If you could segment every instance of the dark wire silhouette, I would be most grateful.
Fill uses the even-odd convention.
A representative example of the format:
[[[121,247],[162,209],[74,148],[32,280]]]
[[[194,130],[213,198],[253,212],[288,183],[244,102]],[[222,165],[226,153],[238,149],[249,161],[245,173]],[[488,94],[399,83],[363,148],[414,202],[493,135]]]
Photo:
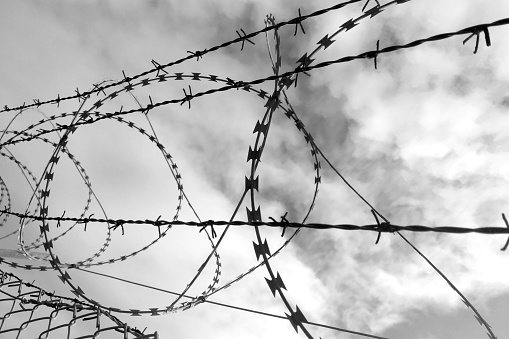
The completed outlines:
[[[304,20],[362,1],[352,0],[304,16],[298,9],[298,17],[278,24],[272,15],[267,16],[264,29],[248,34],[242,29],[236,31],[238,38],[210,48],[198,51],[187,51],[189,56],[163,65],[152,59],[154,68],[131,77],[122,70],[123,79],[119,81],[106,81],[96,84],[88,91],[75,90],[76,95],[67,97],[57,94],[56,99],[44,101],[34,99],[32,104],[10,108],[6,105],[0,113],[17,112],[0,136],[0,154],[17,164],[30,186],[32,194],[24,213],[13,211],[7,184],[0,178],[1,225],[5,224],[10,215],[19,218],[19,244],[23,255],[34,260],[50,262],[45,266],[23,265],[0,257],[0,263],[16,269],[58,271],[58,277],[80,299],[73,299],[46,292],[33,285],[22,281],[13,274],[1,271],[0,292],[6,295],[9,302],[20,302],[22,310],[14,310],[14,303],[11,312],[32,312],[29,320],[18,327],[2,330],[7,314],[2,318],[0,333],[21,332],[32,322],[42,319],[49,322],[48,328],[40,337],[66,327],[68,339],[77,319],[91,320],[105,317],[115,324],[107,328],[97,325],[94,336],[106,331],[113,331],[138,338],[158,338],[157,332],[147,335],[115,318],[111,313],[129,314],[135,316],[146,314],[154,316],[191,308],[204,303],[208,303],[287,320],[296,331],[301,330],[309,339],[314,337],[305,325],[312,325],[372,338],[382,337],[308,321],[299,306],[293,307],[285,292],[286,288],[280,273],[272,265],[270,259],[288,245],[301,229],[367,230],[379,233],[374,244],[379,242],[382,233],[396,233],[440,275],[474,313],[479,322],[487,329],[489,338],[496,338],[488,323],[468,300],[430,260],[399,232],[399,231],[453,233],[509,234],[509,225],[503,213],[502,217],[507,227],[485,227],[471,228],[446,226],[394,225],[363,196],[328,159],[307,130],[288,100],[286,93],[293,84],[297,86],[298,74],[310,74],[312,70],[361,59],[374,59],[375,70],[379,66],[377,60],[379,55],[417,47],[423,44],[468,34],[463,44],[476,37],[474,54],[478,53],[480,34],[484,34],[486,45],[492,46],[488,28],[509,24],[509,18],[465,28],[455,32],[443,33],[401,45],[390,46],[380,49],[379,39],[375,50],[314,64],[314,56],[334,43],[338,34],[348,32],[365,19],[372,18],[392,6],[405,3],[410,0],[395,0],[382,5],[377,0],[375,6],[365,12],[370,0],[366,1],[358,17],[347,20],[335,31],[325,35],[314,50],[304,53],[293,70],[281,73],[281,41],[278,30],[287,25],[295,25],[294,36],[299,30],[305,35]],[[240,88],[265,100],[265,114],[254,127],[255,141],[249,147],[247,159],[250,164],[249,174],[245,178],[245,187],[229,221],[201,220],[184,190],[178,167],[157,136],[148,115],[156,108],[171,104],[187,105],[190,110],[192,99]],[[153,219],[137,220],[109,218],[95,194],[85,170],[66,147],[77,128],[107,119],[116,121],[136,131],[151,141],[160,151],[177,185],[178,201],[173,220]],[[256,173],[268,138],[274,114],[280,110],[295,123],[295,127],[303,136],[314,160],[315,176],[315,188],[312,201],[301,223],[288,221],[286,212],[279,223],[271,217],[272,222],[263,222],[261,206],[256,203],[259,183]],[[205,232],[211,247],[210,252],[187,286],[179,293],[161,289],[82,268],[126,260],[161,240],[173,226],[198,227]],[[197,63],[210,52],[238,43],[242,52],[256,44],[252,39],[262,32],[266,34],[268,49],[274,75],[248,81],[237,81],[212,75],[175,73],[170,75],[165,69],[196,57]],[[355,195],[364,202],[374,216],[376,224],[364,225],[305,223],[313,208],[321,182],[320,159],[324,160]],[[70,272],[74,269],[175,295],[171,305],[140,310],[105,306],[84,291],[72,278]],[[238,281],[263,265],[270,277],[265,279],[272,294],[282,301],[289,313],[281,316],[206,300],[212,295]],[[80,216],[49,216],[48,201],[55,170],[62,154],[71,159],[88,189],[88,200]],[[258,264],[225,285],[219,288],[220,267],[219,247],[231,226],[253,227],[255,231],[254,251]],[[77,225],[89,226],[97,223],[108,225],[106,239],[102,247],[91,257],[75,263],[62,263],[52,245]],[[157,226],[158,235],[151,243],[132,253],[113,259],[102,261],[95,260],[107,250],[112,234],[124,235],[130,231],[127,225]],[[193,93],[191,85],[182,89],[184,97],[155,102],[150,95],[145,106],[133,92],[136,88],[168,81],[192,80],[226,84],[221,87]],[[8,147],[33,140],[40,140],[54,148],[40,178],[35,177],[28,167],[15,158]],[[36,308],[29,309],[24,306],[29,304],[51,308],[55,312],[73,312],[73,322],[66,325],[51,327],[52,316],[31,320]],[[261,226],[282,227],[282,237],[289,228],[294,231],[280,248],[271,253],[267,239],[263,238]],[[216,267],[211,283],[200,296],[190,297],[187,292],[200,276],[214,256]],[[12,122],[28,109],[37,109],[45,118],[20,131],[8,130]],[[103,106],[122,94],[130,94],[139,108],[124,111],[100,112]],[[80,104],[77,111],[48,116],[39,109],[51,103],[60,108],[60,102],[77,99]],[[32,221],[40,221],[40,237],[29,245],[24,242],[24,228]],[[49,235],[50,221],[57,221],[57,229],[65,222],[73,221],[74,225],[56,238]],[[143,112],[150,127],[148,131],[127,120],[126,115]],[[177,220],[184,199],[199,222]],[[92,198],[96,199],[104,217],[85,217]],[[250,199],[246,208],[247,222],[235,220],[245,200]],[[30,250],[41,247],[49,254],[49,259],[35,256]],[[272,81],[273,89],[269,93],[254,86]],[[91,105],[90,100],[93,93],[104,96]],[[267,33],[274,32],[274,54]],[[226,226],[219,236],[213,227],[217,226]],[[77,309],[89,311],[85,317],[77,315]],[[33,291],[24,294],[23,288],[34,289],[38,292],[37,299]],[[58,142],[50,141],[47,136],[56,134]],[[66,118],[72,119],[69,123],[58,123]],[[36,204],[35,212],[30,212],[32,204]],[[178,304],[183,297],[191,300]],[[19,292],[10,292],[11,287],[16,287]],[[502,249],[509,246],[509,239]],[[1,142],[9,134],[8,140]]]

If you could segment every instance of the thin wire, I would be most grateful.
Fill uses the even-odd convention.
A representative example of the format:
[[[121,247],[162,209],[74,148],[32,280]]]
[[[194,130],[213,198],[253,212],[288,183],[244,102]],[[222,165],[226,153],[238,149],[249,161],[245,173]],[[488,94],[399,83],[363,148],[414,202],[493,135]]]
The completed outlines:
[[[76,269],[85,272],[101,276],[120,281],[130,284],[166,293],[179,296],[182,294],[149,285],[144,284],[125,279],[102,273],[95,272],[80,268],[74,268]],[[274,314],[251,309],[212,301],[203,298],[203,303],[208,303],[214,305],[225,307],[242,311],[263,315],[272,317],[280,319],[288,320],[287,317],[282,316]],[[305,323],[316,326],[330,329],[342,332],[363,336],[371,338],[382,339],[389,339],[389,338],[372,335],[360,332],[354,331],[349,330],[328,325],[321,324],[308,321],[302,321]],[[193,299],[197,298],[183,294],[182,296],[186,298]]]
[[[398,235],[409,245],[429,264],[448,284],[460,297],[467,307],[471,309],[474,313],[476,318],[482,326],[483,325],[487,329],[489,338],[496,339],[496,335],[492,332],[491,327],[481,315],[474,306],[461,292],[435,265],[404,236],[398,232]]]
[[[387,222],[389,221],[379,212],[361,195],[346,179],[332,164],[328,159],[323,153],[319,147],[315,144],[314,145],[315,147],[320,154],[327,163],[333,170],[344,182],[357,196],[375,212],[382,218]]]

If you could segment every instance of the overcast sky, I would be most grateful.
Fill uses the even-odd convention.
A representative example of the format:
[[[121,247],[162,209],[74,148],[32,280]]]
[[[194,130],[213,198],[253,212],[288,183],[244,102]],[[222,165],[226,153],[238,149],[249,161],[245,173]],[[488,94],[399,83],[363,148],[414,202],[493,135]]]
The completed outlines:
[[[490,28],[491,46],[487,47],[481,33],[478,52],[474,55],[475,37],[463,45],[465,35],[378,57],[376,71],[372,60],[360,60],[311,71],[309,77],[302,75],[286,93],[296,113],[325,155],[364,197],[394,224],[446,225],[472,227],[504,225],[500,213],[509,213],[509,176],[505,163],[509,142],[506,130],[509,81],[507,27]],[[11,107],[73,95],[93,88],[93,84],[122,80],[153,68],[152,59],[162,65],[238,37],[236,31],[249,33],[263,28],[266,15],[272,13],[278,22],[304,14],[333,5],[335,1],[120,1],[4,1],[0,2],[0,105]],[[282,276],[290,305],[298,305],[309,321],[390,338],[440,339],[488,337],[471,312],[442,278],[397,235],[384,234],[375,246],[376,232],[303,230],[270,264]],[[254,92],[234,90],[192,99],[189,105],[169,104],[151,110],[148,116],[158,139],[178,167],[184,191],[201,220],[229,220],[244,191],[245,176],[249,176],[248,149],[255,144],[254,126],[264,116],[266,102]],[[171,170],[157,146],[139,131],[113,119],[79,127],[66,146],[87,173],[94,193],[109,218],[173,219],[179,194]],[[467,297],[493,329],[499,339],[509,338],[509,253],[501,252],[506,236],[415,234],[403,232]],[[414,0],[391,7],[334,38],[335,42],[315,56],[315,63],[375,49],[378,39],[382,48],[509,17],[509,3],[501,1]],[[288,212],[288,221],[302,222],[311,204],[315,187],[314,159],[306,140],[280,108],[274,114],[259,170],[259,191],[257,199],[264,222]],[[175,292],[183,291],[211,250],[210,241],[197,228],[174,227],[159,242],[125,261],[89,269]],[[132,326],[158,332],[162,338],[300,338],[288,321],[203,303],[187,311],[154,317],[118,316]],[[243,46],[236,44],[166,69],[169,75],[198,73],[246,81],[273,75],[265,37],[262,33]],[[369,224],[375,223],[369,209],[321,159],[319,194],[307,222]],[[106,306],[130,309],[164,308],[173,302],[174,296],[75,270],[67,271],[89,297]],[[290,26],[280,29],[282,71],[292,71],[303,54],[312,52],[325,34],[331,35],[345,22],[360,15],[364,1],[303,22],[306,35]],[[183,89],[195,93],[224,85],[206,80],[153,82],[104,101],[98,112],[106,113],[184,97]],[[279,297],[274,298],[266,283],[267,271],[263,266],[236,283],[212,296],[210,300],[284,316],[287,310]],[[69,157],[61,153],[49,199],[49,215],[80,216],[87,204],[88,189]],[[256,240],[254,228],[231,228],[218,249],[221,260],[220,287],[257,264],[252,242]],[[89,224],[85,232],[81,224],[54,243],[54,251],[66,264],[88,259],[101,249],[107,238],[106,224]],[[156,227],[132,225],[113,231],[111,243],[98,260],[108,260],[140,250],[159,237]],[[0,174],[10,192],[13,212],[25,213],[32,193],[19,167],[2,153]],[[3,147],[40,178],[54,148],[40,139]],[[81,103],[77,99],[23,111],[8,128],[18,132],[46,117],[79,110]],[[46,289],[71,295],[53,272],[23,271],[1,266],[2,271],[14,272]],[[212,281],[216,266],[213,258],[188,294],[199,295]],[[284,244],[289,232],[260,228],[272,251]],[[361,338],[313,326],[306,326],[315,338]],[[124,117],[153,135],[145,115],[138,113]],[[184,199],[178,220],[198,220]],[[84,214],[105,217],[94,196]],[[0,240],[0,249],[17,249],[17,234]],[[30,222],[25,231],[27,245],[37,238],[38,225]],[[0,129],[4,130],[18,112],[0,112]],[[17,219],[11,217],[1,231],[2,237],[19,227]],[[106,95],[93,94],[82,109],[89,109]],[[71,224],[50,225],[50,234],[55,237]],[[235,218],[246,221],[247,197]],[[273,82],[253,87],[271,93]],[[60,139],[55,133],[46,136],[55,143]],[[5,133],[2,143],[13,135]],[[219,235],[225,228],[214,227]],[[53,122],[69,123],[69,118]],[[34,200],[28,210],[35,211]]]

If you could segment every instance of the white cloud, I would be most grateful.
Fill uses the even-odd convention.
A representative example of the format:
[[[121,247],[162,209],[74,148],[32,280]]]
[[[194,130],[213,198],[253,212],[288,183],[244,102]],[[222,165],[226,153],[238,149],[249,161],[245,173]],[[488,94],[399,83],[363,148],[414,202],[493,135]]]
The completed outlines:
[[[324,152],[361,193],[394,223],[451,224],[459,226],[501,225],[500,214],[507,203],[508,178],[503,161],[506,157],[505,115],[506,67],[503,28],[490,29],[493,46],[487,48],[482,40],[477,55],[472,55],[474,40],[463,46],[460,37],[378,57],[379,70],[375,71],[369,59],[313,71],[310,79],[300,75],[298,88],[289,95],[299,116]],[[237,36],[235,30],[251,31],[262,27],[265,14],[271,12],[280,20],[296,15],[299,4],[307,14],[314,9],[309,3],[273,2],[154,2],[142,3],[112,1],[102,5],[98,2],[17,7],[10,24],[21,29],[5,38],[8,50],[14,50],[0,69],[12,85],[3,87],[1,101],[13,105],[36,98],[51,98],[108,78],[120,78],[123,69],[129,76],[148,69],[153,58],[162,64]],[[328,231],[305,231],[272,263],[285,280],[292,306],[297,304],[311,320],[376,334],[407,319],[407,312],[447,306],[451,311],[461,306],[459,299],[433,271],[396,236],[385,234],[375,247],[376,233]],[[255,140],[251,129],[264,112],[263,101],[241,90],[192,100],[192,110],[171,104],[150,113],[158,135],[182,171],[184,188],[202,219],[228,219],[243,189],[248,146]],[[110,123],[78,131],[69,144],[92,177],[92,183],[113,217],[154,218],[163,213],[171,217],[177,192],[162,158],[144,137]],[[500,18],[506,5],[500,1],[490,6],[473,3],[415,1],[389,9],[337,38],[337,42],[317,56],[320,61],[372,49],[380,37],[381,47]],[[260,203],[264,220],[289,212],[291,221],[302,219],[310,203],[314,187],[313,161],[303,139],[291,122],[277,111],[260,167]],[[503,237],[460,235],[405,234],[476,303],[505,292],[507,258],[499,254]],[[173,229],[167,239],[110,272],[180,292],[211,249],[202,232]],[[289,323],[202,305],[190,311],[153,320],[139,319],[165,335],[258,338],[295,335]],[[201,72],[247,81],[271,74],[263,35],[241,53],[239,44],[172,68],[168,72]],[[311,221],[373,223],[371,213],[322,162],[322,183]],[[293,60],[316,46],[318,40],[360,11],[359,4],[304,23],[306,34],[292,37],[294,26],[283,29],[283,68],[295,67]],[[272,297],[264,280],[266,272],[263,267],[234,286],[214,296],[224,302],[281,314],[285,311],[280,300]],[[232,227],[219,250],[223,260],[221,284],[256,264],[252,249],[253,231]],[[90,292],[131,308],[143,301],[147,307],[167,305],[173,299],[112,283],[107,292],[83,274],[76,277]],[[210,84],[192,82],[155,84],[135,91],[140,101],[147,104],[149,95],[156,101],[183,97],[182,89],[191,84],[194,94]],[[124,238],[117,229],[108,255],[125,254],[149,242],[157,231],[126,226]],[[81,231],[72,244],[90,251],[103,243]],[[273,250],[283,243],[279,230],[261,230]],[[74,204],[64,183],[54,190],[64,206]],[[136,108],[136,103],[127,95],[107,105]],[[204,289],[211,280],[213,264],[196,284]],[[194,214],[185,205],[180,219],[191,220]],[[332,338],[333,332],[312,329],[314,333]],[[244,204],[236,219],[245,219]],[[61,112],[47,105],[46,114]],[[124,299],[131,292],[137,302]],[[33,118],[22,117],[20,125]],[[194,324],[201,319],[200,329]]]

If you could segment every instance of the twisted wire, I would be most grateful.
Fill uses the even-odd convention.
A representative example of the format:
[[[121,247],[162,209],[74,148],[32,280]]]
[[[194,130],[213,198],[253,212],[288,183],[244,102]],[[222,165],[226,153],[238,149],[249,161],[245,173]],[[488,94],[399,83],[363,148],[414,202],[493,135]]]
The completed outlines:
[[[436,233],[464,234],[473,233],[491,235],[509,234],[509,228],[505,227],[490,226],[476,227],[442,226],[410,225],[404,225],[390,224],[390,227],[381,228],[379,224],[374,224],[358,225],[345,223],[339,224],[309,223],[266,221],[243,221],[235,220],[231,221],[217,220],[209,220],[201,222],[177,220],[173,221],[158,219],[159,220],[141,219],[136,220],[128,219],[111,219],[93,218],[53,217],[48,216],[44,217],[33,215],[22,214],[6,210],[1,210],[0,213],[4,213],[15,216],[21,219],[26,218],[41,221],[45,220],[50,221],[71,221],[83,224],[88,223],[100,223],[132,225],[169,226],[189,226],[199,228],[212,224],[216,226],[261,226],[281,228],[304,228],[313,230],[328,230],[330,229],[352,231],[367,231],[387,233],[392,233],[400,231],[405,231],[423,233],[431,232]]]
[[[11,108],[4,106],[4,108],[0,109],[0,113],[11,111],[22,110],[47,104],[58,104],[63,101],[73,99],[80,99],[88,97],[92,94],[102,92],[106,89],[126,83],[156,72],[162,71],[166,68],[177,65],[196,57],[202,57],[208,53],[222,49],[236,43],[241,43],[260,34],[288,25],[300,24],[302,22],[310,18],[323,15],[329,12],[334,11],[355,3],[362,1],[363,0],[352,0],[334,5],[324,9],[321,9],[307,15],[300,15],[291,19],[291,20],[281,22],[275,26],[266,27],[258,31],[250,33],[209,48],[198,52],[190,52],[189,56],[161,65],[154,61],[153,62],[155,68],[138,74],[131,77],[124,77],[124,79],[104,86],[97,86],[92,90],[86,91],[81,93],[77,89],[77,94],[72,96],[62,97],[58,96],[56,99],[46,100],[47,101],[34,100],[33,104],[23,105]]]
[[[425,43],[447,39],[458,35],[471,34],[463,43],[476,36],[475,54],[478,50],[480,32],[484,33],[487,46],[491,45],[488,28],[509,24],[509,18],[465,28],[455,32],[438,34],[424,39],[415,40],[405,45],[396,45],[365,52],[360,54],[314,64],[313,56],[335,43],[332,39],[340,33],[347,32],[364,20],[376,16],[388,7],[408,2],[408,0],[395,0],[382,5],[376,0],[377,5],[367,11],[368,0],[362,10],[362,14],[343,23],[337,31],[328,34],[318,42],[318,47],[300,57],[297,68],[281,74],[281,41],[277,30],[286,25],[295,24],[295,35],[299,26],[304,34],[302,22],[310,17],[318,16],[360,1],[355,0],[346,2],[302,16],[299,8],[299,16],[289,21],[277,23],[272,15],[267,17],[265,28],[247,35],[242,28],[237,32],[238,38],[202,51],[190,52],[188,57],[162,65],[152,60],[155,68],[128,78],[123,70],[123,81],[106,81],[94,85],[94,89],[81,93],[77,88],[75,96],[62,97],[42,102],[36,98],[32,104],[10,108],[6,106],[0,112],[19,111],[2,132],[0,141],[8,134],[15,135],[0,144],[0,148],[39,139],[53,146],[52,158],[47,162],[42,176],[37,180],[26,167],[11,154],[1,153],[16,163],[27,180],[30,175],[34,184],[30,201],[24,213],[13,212],[6,182],[0,177],[0,204],[7,196],[7,202],[0,211],[4,216],[0,225],[4,224],[9,216],[16,216],[21,224],[19,239],[20,248],[24,255],[33,260],[45,260],[32,254],[27,250],[43,246],[48,253],[50,266],[23,265],[0,258],[0,262],[13,268],[55,270],[64,284],[68,285],[74,294],[82,300],[79,305],[99,314],[121,313],[133,315],[159,315],[180,310],[186,310],[206,301],[209,296],[228,287],[259,267],[265,266],[270,277],[265,279],[273,295],[278,295],[290,314],[275,317],[288,320],[296,331],[300,329],[309,339],[314,338],[304,325],[317,325],[308,321],[297,305],[294,310],[285,292],[286,288],[280,275],[269,261],[296,236],[302,228],[321,230],[328,229],[373,231],[379,233],[377,241],[382,233],[397,233],[442,276],[468,307],[472,309],[476,317],[487,330],[490,338],[495,337],[488,324],[466,298],[439,269],[399,232],[404,231],[461,234],[468,233],[491,234],[509,234],[509,226],[503,215],[507,227],[480,227],[474,228],[447,226],[393,225],[362,196],[330,162],[314,141],[288,100],[286,92],[292,84],[297,85],[298,74],[360,59],[376,59],[379,55],[419,46]],[[191,108],[192,99],[208,95],[233,90],[241,89],[256,95],[265,101],[265,114],[256,124],[254,131],[256,135],[254,143],[249,148],[248,159],[251,163],[244,190],[229,221],[208,220],[201,221],[184,191],[176,165],[158,138],[147,116],[154,108],[177,103]],[[137,220],[108,218],[101,205],[104,218],[84,217],[94,194],[87,176],[66,147],[69,139],[79,126],[89,125],[105,119],[115,120],[136,130],[159,148],[177,185],[178,201],[174,220],[153,219]],[[172,226],[199,227],[204,230],[211,245],[211,251],[186,287],[177,296],[169,306],[144,309],[124,309],[101,305],[78,286],[69,274],[70,268],[97,274],[80,268],[123,261],[148,248],[164,237]],[[277,109],[281,109],[304,137],[314,159],[315,185],[312,202],[301,223],[287,221],[286,215],[281,217],[281,222],[262,222],[260,207],[255,200],[258,190],[258,179],[255,175],[268,138],[273,116]],[[206,54],[236,43],[242,43],[241,50],[245,48],[245,41],[254,44],[250,39],[265,32],[274,75],[249,81],[236,81],[229,78],[223,79],[213,75],[175,73],[171,76],[164,68],[176,65],[195,57],[198,61]],[[377,223],[369,225],[305,223],[315,204],[321,177],[318,155],[322,157],[343,181],[372,211]],[[61,153],[65,153],[73,161],[88,189],[88,201],[80,217],[48,216],[48,199],[53,174]],[[231,226],[252,226],[255,230],[256,240],[253,244],[258,264],[219,288],[220,265],[218,249]],[[62,263],[52,248],[54,242],[69,232],[72,227],[80,224],[86,226],[94,223],[108,224],[108,233],[106,242],[96,254],[86,260],[75,263]],[[124,235],[124,225],[152,225],[158,228],[159,236],[149,244],[130,254],[105,261],[95,261],[106,249],[111,239],[110,234],[120,228]],[[137,88],[169,80],[206,80],[227,85],[221,87],[193,93],[191,86],[183,90],[184,98],[154,102],[149,95],[150,103],[144,106],[132,92]],[[57,104],[70,99],[83,101],[76,112],[48,116],[20,131],[7,130],[13,121],[25,110],[48,104]],[[287,228],[295,230],[280,248],[271,253],[267,240],[262,238],[260,226]],[[200,297],[189,297],[186,293],[201,274],[213,256],[216,260],[216,269],[211,283]],[[131,94],[139,108],[124,111],[102,112],[98,111],[104,104],[125,93]],[[30,221],[41,221],[39,238],[30,245],[24,244],[23,229]],[[51,238],[49,234],[49,221],[63,222],[71,221],[75,224],[61,235]],[[65,304],[58,301],[37,301],[37,305],[54,308],[56,313],[78,307],[75,301]],[[144,113],[151,128],[151,133],[122,117],[134,113]],[[184,198],[199,221],[178,221],[181,203]],[[140,335],[137,331],[128,332],[126,324],[117,323],[114,327],[98,329],[94,336],[110,329],[120,332]],[[246,197],[250,208],[246,207],[247,222],[235,220]],[[273,80],[273,89],[270,93],[252,87]],[[92,93],[105,95],[82,112]],[[21,300],[25,303],[24,295],[9,294],[2,289],[3,277],[0,292],[7,294],[10,300]],[[275,43],[273,56],[267,33],[273,30]],[[215,226],[227,226],[215,242]],[[71,123],[54,125],[53,120],[71,118]],[[8,331],[21,331],[33,321],[31,317],[28,322]],[[59,142],[53,142],[43,136],[55,132]],[[37,206],[34,212],[28,213],[33,199]],[[328,326],[329,328],[354,334],[360,333]],[[109,93],[105,91],[121,85],[127,85]],[[34,130],[48,122],[52,127]],[[190,302],[177,303],[183,298],[191,298]],[[156,71],[155,77],[142,78]],[[208,232],[207,226],[211,229],[212,239]],[[361,334],[369,337],[380,338],[376,336]],[[165,231],[159,230],[163,226],[167,227]],[[377,216],[385,221],[380,223]],[[27,303],[36,303],[32,299]],[[80,318],[73,315],[73,320]]]

